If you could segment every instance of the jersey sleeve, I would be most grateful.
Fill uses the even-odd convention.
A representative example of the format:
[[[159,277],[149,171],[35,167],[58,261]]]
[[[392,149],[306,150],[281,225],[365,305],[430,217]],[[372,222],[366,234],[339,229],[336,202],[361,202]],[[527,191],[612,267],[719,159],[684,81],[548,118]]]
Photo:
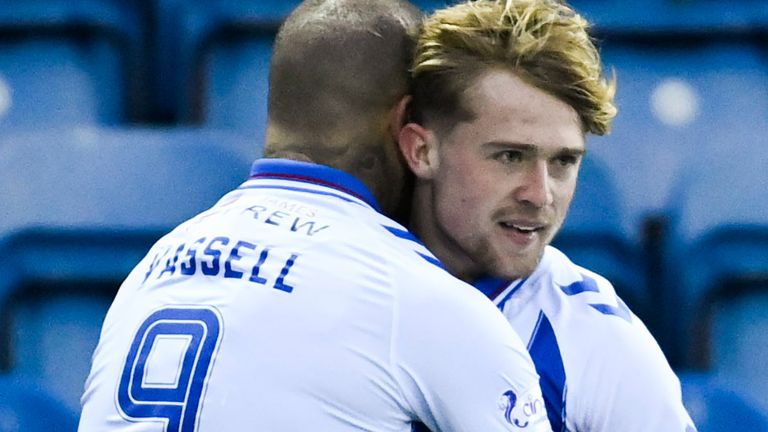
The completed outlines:
[[[580,407],[575,414],[576,430],[588,430],[592,432],[613,432],[677,431],[684,432],[695,430],[693,423],[682,402],[680,382],[670,367],[658,345],[642,323],[635,316],[632,325],[622,322],[617,334],[610,338],[612,344],[594,350],[595,354],[584,370],[584,380],[580,385],[590,391],[580,392],[580,400],[574,401]]]
[[[535,368],[522,342],[497,309],[474,288],[447,277],[439,281],[438,295],[430,295],[430,290],[418,289],[406,291],[396,313],[391,358],[395,376],[415,421],[421,421],[434,431],[550,431]]]

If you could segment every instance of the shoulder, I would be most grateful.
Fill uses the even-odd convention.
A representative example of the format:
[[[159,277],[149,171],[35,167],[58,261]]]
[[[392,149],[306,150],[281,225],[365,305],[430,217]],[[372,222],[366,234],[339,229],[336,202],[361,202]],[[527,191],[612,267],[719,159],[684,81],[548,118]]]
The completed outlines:
[[[631,324],[636,318],[624,302],[617,294],[611,282],[601,275],[573,263],[565,254],[553,247],[547,247],[539,267],[529,279],[528,283],[536,293],[543,309],[547,312],[548,306],[558,309],[565,308],[570,319],[580,318],[601,326],[607,321],[611,322],[617,319]],[[550,305],[545,303],[555,303]]]
[[[654,339],[640,319],[635,315],[618,295],[610,282],[601,275],[573,263],[561,252],[554,248],[548,248],[542,263],[543,271],[531,283],[538,286],[533,289],[548,292],[546,296],[539,296],[540,307],[550,319],[556,331],[566,343],[579,345],[574,350],[601,356],[637,357],[662,355]],[[578,348],[589,346],[589,351]]]
[[[586,376],[594,372],[596,380],[600,381],[599,374],[614,374],[617,380],[626,373],[625,381],[637,376],[654,377],[655,382],[662,381],[671,385],[675,384],[674,376],[659,346],[642,321],[636,316],[616,293],[610,282],[600,275],[572,263],[565,255],[553,248],[547,248],[547,259],[542,261],[545,271],[530,283],[541,285],[534,288],[543,292],[537,293],[538,305],[551,322],[561,348],[569,375]]]
[[[553,325],[563,352],[565,372],[568,378],[568,395],[571,421],[578,423],[576,428],[600,431],[618,430],[627,431],[684,429],[689,417],[681,403],[680,384],[657,343],[644,324],[616,294],[612,285],[602,276],[569,262],[563,253],[556,252],[559,267],[553,280],[566,313],[554,313]]]
[[[575,430],[614,431],[672,430],[667,426],[674,424],[676,430],[684,430],[687,414],[681,403],[679,382],[658,345],[643,323],[624,303],[617,295],[611,283],[600,275],[571,262],[566,255],[554,248],[548,247],[540,265],[526,283],[533,297],[527,304],[540,310],[550,324],[558,351],[561,355],[564,379],[567,383],[567,421]],[[533,332],[532,338],[537,340],[538,326]]]
[[[397,282],[412,286],[416,289],[426,289],[444,284],[456,284],[460,282],[446,271],[442,264],[418,238],[404,227],[396,222],[380,214],[377,214],[366,222],[364,232],[370,241],[362,240],[358,238],[351,240],[366,249],[375,251],[381,262],[385,263],[393,269],[393,279]]]

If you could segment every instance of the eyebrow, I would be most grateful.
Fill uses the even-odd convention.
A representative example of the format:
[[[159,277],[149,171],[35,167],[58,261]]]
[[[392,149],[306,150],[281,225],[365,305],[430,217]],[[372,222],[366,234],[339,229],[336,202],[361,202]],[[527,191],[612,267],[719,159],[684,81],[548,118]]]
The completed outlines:
[[[527,153],[531,153],[537,155],[541,153],[540,146],[526,143],[522,143],[507,141],[491,141],[483,144],[482,146],[491,150],[506,150],[504,149],[516,150]],[[559,155],[582,156],[586,155],[586,149],[582,148],[560,147],[553,152],[554,154]]]

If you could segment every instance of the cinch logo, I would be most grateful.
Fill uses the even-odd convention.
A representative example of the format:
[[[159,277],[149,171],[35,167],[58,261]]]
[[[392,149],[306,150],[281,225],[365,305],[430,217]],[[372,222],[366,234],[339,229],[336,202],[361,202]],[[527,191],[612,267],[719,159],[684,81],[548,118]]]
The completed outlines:
[[[539,415],[545,412],[544,401],[539,398],[532,398],[528,396],[522,405],[518,405],[518,399],[515,393],[511,390],[504,393],[501,397],[499,403],[500,408],[505,409],[505,418],[509,423],[521,428],[526,428],[529,424],[529,419],[539,417]]]

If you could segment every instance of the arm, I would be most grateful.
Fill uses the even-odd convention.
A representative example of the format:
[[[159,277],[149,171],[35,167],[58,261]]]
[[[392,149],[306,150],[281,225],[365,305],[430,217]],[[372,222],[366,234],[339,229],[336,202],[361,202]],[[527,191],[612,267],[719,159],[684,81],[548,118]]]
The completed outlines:
[[[434,431],[550,431],[535,369],[523,343],[496,308],[475,289],[447,278],[433,295],[425,295],[423,290],[413,290],[405,293],[396,316],[393,340],[392,365],[404,396],[416,418]]]

